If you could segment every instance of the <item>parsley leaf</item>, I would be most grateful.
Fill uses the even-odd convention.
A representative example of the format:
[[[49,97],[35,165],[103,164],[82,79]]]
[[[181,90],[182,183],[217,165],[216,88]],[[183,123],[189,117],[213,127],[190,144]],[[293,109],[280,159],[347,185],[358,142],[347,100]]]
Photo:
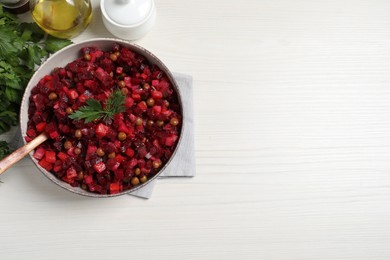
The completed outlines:
[[[16,125],[18,118],[18,116],[16,112],[10,111],[2,111],[4,112],[0,112],[0,131],[3,132],[9,131],[11,127],[11,125]]]
[[[76,120],[80,120],[84,119],[86,123],[92,122],[97,119],[101,119],[105,121],[108,121],[114,117],[118,113],[125,111],[124,103],[125,101],[125,97],[120,90],[116,90],[107,98],[104,109],[102,105],[98,100],[94,99],[90,99],[86,100],[86,105],[81,107],[73,113],[69,115],[69,118]]]
[[[20,44],[15,42],[15,44],[13,44],[12,39],[14,39],[17,37],[16,33],[9,28],[10,27],[4,27],[7,25],[2,25],[0,28],[0,56],[3,57],[10,55],[14,56],[17,52],[21,50],[20,48]]]
[[[87,100],[86,101],[86,106],[81,107],[76,111],[70,115],[69,114],[69,118],[79,120],[84,119],[86,123],[93,121],[93,120],[101,118],[103,115],[103,109],[101,104],[98,100],[94,99],[89,99]]]
[[[11,152],[7,142],[5,141],[0,141],[0,160],[4,158],[5,157],[11,153],[9,152]]]
[[[46,51],[54,53],[55,52],[70,44],[72,42],[69,40],[56,38],[52,36],[49,35],[45,41],[46,47],[45,46]]]

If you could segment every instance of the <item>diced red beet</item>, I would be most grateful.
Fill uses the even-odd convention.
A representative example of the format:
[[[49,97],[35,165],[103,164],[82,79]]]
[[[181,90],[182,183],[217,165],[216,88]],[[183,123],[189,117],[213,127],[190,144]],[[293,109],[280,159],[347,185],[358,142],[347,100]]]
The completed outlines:
[[[167,117],[169,117],[172,113],[172,111],[164,107],[163,107],[161,111],[161,114]]]
[[[137,151],[139,158],[144,158],[146,156],[147,152],[147,150],[145,146],[143,146],[139,148],[138,149]]]
[[[39,146],[35,151],[33,155],[33,157],[37,159],[38,160],[42,159],[45,155],[45,151],[47,151],[41,146]]]
[[[56,153],[53,151],[46,151],[45,154],[45,160],[50,163],[55,163],[56,161]]]
[[[102,186],[101,186],[93,183],[89,185],[89,190],[94,192],[103,194],[103,191]]]
[[[138,162],[138,167],[141,168],[145,167],[146,162],[145,161],[144,159],[139,159]]]
[[[41,159],[38,163],[39,165],[48,171],[51,171],[53,167],[53,166],[49,161],[48,163],[45,159]]]
[[[108,169],[112,171],[116,171],[119,167],[120,166],[120,162],[119,162],[114,158],[110,158],[109,160],[108,158],[106,165]]]
[[[133,93],[132,96],[133,100],[139,101],[140,99],[141,101],[141,95],[139,94]]]
[[[66,153],[62,152],[59,152],[57,155],[58,158],[63,162],[65,162],[69,157]]]
[[[110,186],[110,194],[116,194],[120,192],[122,190],[121,187],[120,183],[116,182],[115,183],[111,183]]]
[[[91,62],[95,62],[96,60],[97,59],[101,57],[103,54],[104,56],[104,52],[100,51],[101,50],[96,50],[90,53],[91,57]]]
[[[160,91],[164,93],[165,92],[166,92],[169,87],[169,82],[165,81],[166,80],[161,80],[159,83],[159,87]]]
[[[116,145],[112,142],[108,142],[105,146],[105,150],[106,149],[108,153],[112,153],[116,151],[117,149]]]
[[[114,122],[118,122],[123,123],[124,119],[124,117],[123,113],[119,113],[115,115],[114,116]]]
[[[116,148],[117,149],[121,147],[121,142],[118,140],[114,140],[114,144]]]
[[[43,109],[45,105],[45,98],[44,96],[40,94],[37,94],[32,97],[32,98],[37,110],[39,111]]]
[[[95,130],[95,134],[100,138],[104,137],[107,134],[109,127],[103,124],[104,123],[100,123],[96,126]]]
[[[46,88],[47,87],[49,90],[54,90],[54,85],[52,80],[51,80],[49,81],[48,81],[44,84]]]
[[[32,137],[30,138],[34,138],[38,135],[36,135],[36,131],[33,129],[31,128],[26,131],[27,136]]]
[[[118,130],[119,132],[123,132],[127,134],[128,132],[129,134],[129,128],[123,123],[119,125]]]
[[[74,147],[72,147],[68,149],[67,152],[67,153],[71,158],[75,156],[74,149]]]
[[[76,89],[78,93],[83,93],[85,90],[85,88],[84,84],[83,84],[80,82],[79,81],[76,85]]]
[[[119,154],[117,156],[116,154],[115,160],[120,163],[124,162],[126,158],[123,156]]]
[[[119,65],[116,69],[116,73],[118,74],[122,74],[123,72],[123,67],[119,67]]]
[[[63,124],[59,124],[59,130],[64,134],[66,134],[70,133],[70,129],[69,125]]]
[[[146,111],[147,107],[147,105],[145,101],[142,101],[138,103],[137,106],[141,111]]]
[[[54,164],[53,169],[53,171],[57,173],[63,169],[62,164],[64,164],[60,161],[56,161]]]
[[[162,92],[155,90],[156,91],[152,91],[151,94],[152,98],[157,99],[161,99],[163,97]]]
[[[142,168],[141,169],[141,173],[146,175],[150,173],[151,169],[149,168],[144,168],[146,167]]]
[[[98,163],[93,166],[96,172],[100,173],[104,171],[106,168],[106,166],[104,162],[100,162]]]
[[[66,173],[66,175],[68,179],[72,179],[76,177],[77,177],[77,173],[75,169],[73,168],[69,168]]]
[[[107,82],[107,81],[111,81],[111,78],[109,74],[103,69],[99,67],[95,71],[95,75],[103,84]]]
[[[138,163],[137,159],[136,158],[132,158],[130,161],[130,165],[131,167],[135,167]]]
[[[77,99],[79,95],[75,89],[70,89],[70,91],[69,89],[67,93],[66,93],[69,98],[73,100]]]
[[[107,184],[107,178],[102,174],[98,173],[96,174],[97,182],[99,185],[106,186]]]
[[[82,135],[88,135],[89,134],[89,130],[87,128],[83,128],[81,129]]]
[[[87,148],[86,156],[86,160],[88,160],[92,157],[91,156],[95,154],[97,150],[97,147],[93,145],[89,144]]]
[[[52,131],[54,132],[50,132],[49,135],[51,139],[54,139],[58,137],[59,135],[60,134],[56,131]]]
[[[153,143],[154,147],[161,148],[161,146],[158,140],[159,139],[154,139],[152,143]]]
[[[124,83],[125,81],[125,86],[130,87],[131,87],[131,77],[125,76],[123,79]]]
[[[43,78],[43,79],[45,82],[50,81],[52,81],[53,78],[52,75],[45,75]]]
[[[41,122],[36,125],[36,130],[39,132],[43,132],[44,131],[46,126],[46,122]]]
[[[127,148],[125,153],[126,153],[127,156],[131,158],[132,157],[133,157],[135,153],[133,149],[129,148]]]
[[[125,106],[126,108],[130,108],[134,103],[134,100],[132,98],[128,97],[125,99]]]
[[[160,106],[155,105],[154,107],[153,105],[153,111],[155,115],[159,115],[161,112],[162,107]]]
[[[93,80],[85,80],[84,82],[84,86],[88,88],[92,88],[96,87],[96,82]]]
[[[90,184],[93,183],[93,176],[91,175],[87,175],[89,176],[84,177],[84,181],[86,184]]]
[[[54,106],[53,104],[53,109],[56,110],[59,108],[60,108],[60,103],[59,102],[55,102]]]
[[[159,86],[159,80],[152,80],[152,86],[156,87]]]
[[[84,94],[80,94],[82,95],[79,95],[78,99],[80,103],[85,103],[88,98],[89,100],[89,97]]]
[[[67,178],[67,176],[65,175],[61,177],[61,181],[62,180],[67,183],[71,185],[75,182],[73,181],[75,180]]]
[[[168,146],[173,146],[178,138],[177,136],[172,134],[173,135],[168,136],[165,141],[165,145]]]
[[[133,114],[130,114],[128,115],[131,122],[132,123],[134,123],[137,117]]]
[[[137,126],[136,127],[139,132],[142,132],[144,127],[142,124]]]
[[[57,127],[55,123],[53,122],[49,122],[51,123],[46,124],[45,131],[50,134],[54,132],[57,132]]]
[[[124,171],[123,169],[119,169],[115,171],[115,176],[117,180],[123,180],[124,176]]]

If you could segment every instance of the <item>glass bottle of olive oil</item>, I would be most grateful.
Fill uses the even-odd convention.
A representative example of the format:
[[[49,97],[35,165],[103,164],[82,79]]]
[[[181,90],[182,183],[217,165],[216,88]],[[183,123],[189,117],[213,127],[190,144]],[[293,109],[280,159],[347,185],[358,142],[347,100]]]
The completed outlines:
[[[87,27],[91,20],[92,14],[91,0],[30,0],[30,8],[34,21],[47,33],[59,38],[73,38],[79,34]]]

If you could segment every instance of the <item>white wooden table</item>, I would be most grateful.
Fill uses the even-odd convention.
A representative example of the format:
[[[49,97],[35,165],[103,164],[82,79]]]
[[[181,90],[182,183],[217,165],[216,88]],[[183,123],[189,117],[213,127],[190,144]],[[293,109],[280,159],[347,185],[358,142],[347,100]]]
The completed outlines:
[[[343,260],[389,260],[390,254],[390,0],[236,0],[193,1],[156,0],[158,15],[156,26],[146,37],[136,42],[158,55],[173,71],[190,74],[194,77],[194,99],[195,103],[197,176],[192,179],[160,179],[151,200],[145,200],[127,196],[101,200],[82,197],[65,191],[50,182],[39,172],[27,158],[1,176],[0,191],[0,259],[188,259]],[[97,0],[94,0],[94,21],[75,42],[94,37],[111,37],[102,24]]]

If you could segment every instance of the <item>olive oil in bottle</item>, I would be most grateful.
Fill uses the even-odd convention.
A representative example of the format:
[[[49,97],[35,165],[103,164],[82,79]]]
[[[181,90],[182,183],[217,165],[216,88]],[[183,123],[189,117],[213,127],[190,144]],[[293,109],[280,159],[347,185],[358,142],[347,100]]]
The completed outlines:
[[[38,24],[39,27],[49,34],[59,38],[72,38],[78,35],[87,27],[91,20],[92,14],[92,8],[90,0],[30,0],[30,7],[34,21]]]

